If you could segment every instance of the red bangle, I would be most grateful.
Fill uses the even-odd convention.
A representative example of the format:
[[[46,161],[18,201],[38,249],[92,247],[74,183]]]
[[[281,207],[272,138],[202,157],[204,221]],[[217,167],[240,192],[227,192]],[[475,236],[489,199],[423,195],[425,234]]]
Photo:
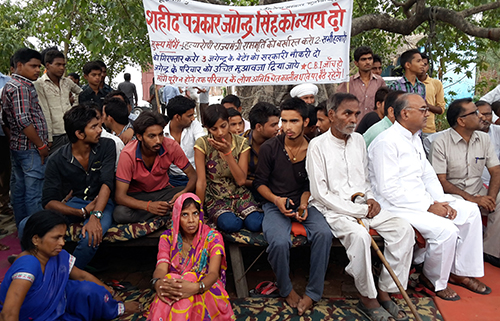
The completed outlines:
[[[147,209],[146,209],[148,213],[149,211],[149,206],[151,202],[151,201],[152,200],[148,201],[147,205]]]
[[[40,147],[37,147],[37,148],[39,151],[44,149],[48,147],[47,146],[45,143]]]
[[[227,153],[222,155],[227,156],[232,153],[232,150],[231,150]]]

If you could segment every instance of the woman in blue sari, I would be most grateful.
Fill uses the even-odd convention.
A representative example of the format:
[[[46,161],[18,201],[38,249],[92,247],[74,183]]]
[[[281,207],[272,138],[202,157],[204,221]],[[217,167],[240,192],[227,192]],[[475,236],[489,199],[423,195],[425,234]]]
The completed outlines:
[[[51,211],[44,210],[34,214],[28,219],[21,242],[26,250],[21,253],[6,274],[4,280],[0,286],[0,321],[17,320],[38,320],[42,321],[62,320],[66,321],[75,320],[110,320],[122,315],[125,311],[138,312],[139,306],[136,302],[126,303],[116,301],[103,283],[90,274],[74,266],[75,258],[63,249],[66,229],[66,218],[61,214]]]

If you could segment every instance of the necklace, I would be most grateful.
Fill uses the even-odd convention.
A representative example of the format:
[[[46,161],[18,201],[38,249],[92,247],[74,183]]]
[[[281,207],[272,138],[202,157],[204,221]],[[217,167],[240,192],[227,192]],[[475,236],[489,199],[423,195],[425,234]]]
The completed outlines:
[[[291,147],[288,147],[285,143],[285,146],[288,150],[292,156],[292,159],[295,163],[296,159],[297,161],[296,156],[300,151],[303,145],[304,139],[304,137],[300,145],[297,149],[295,153],[293,152]]]

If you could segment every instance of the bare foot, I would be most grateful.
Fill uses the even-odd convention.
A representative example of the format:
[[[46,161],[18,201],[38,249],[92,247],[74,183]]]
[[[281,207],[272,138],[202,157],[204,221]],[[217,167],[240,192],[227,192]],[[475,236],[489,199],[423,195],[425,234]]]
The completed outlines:
[[[311,308],[313,304],[313,301],[309,296],[305,295],[304,296],[299,302],[297,307],[299,316],[300,315],[303,315],[303,313]]]
[[[130,313],[138,313],[143,311],[143,305],[138,303],[139,302],[132,301],[130,302],[124,302],[125,310],[125,312]]]
[[[293,308],[296,308],[298,304],[301,299],[301,298],[292,288],[292,290],[289,295],[285,298],[287,303]]]

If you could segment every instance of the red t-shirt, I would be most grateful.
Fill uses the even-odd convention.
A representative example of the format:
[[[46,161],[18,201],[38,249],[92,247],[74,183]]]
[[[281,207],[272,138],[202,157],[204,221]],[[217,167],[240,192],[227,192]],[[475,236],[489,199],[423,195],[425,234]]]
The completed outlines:
[[[165,137],[158,155],[155,159],[154,163],[151,169],[146,168],[142,158],[140,142],[136,140],[127,144],[120,154],[116,175],[117,181],[123,182],[129,184],[128,193],[141,192],[151,192],[160,190],[170,185],[169,182],[168,169],[172,163],[184,171],[190,165],[189,161],[182,149],[176,141]]]

